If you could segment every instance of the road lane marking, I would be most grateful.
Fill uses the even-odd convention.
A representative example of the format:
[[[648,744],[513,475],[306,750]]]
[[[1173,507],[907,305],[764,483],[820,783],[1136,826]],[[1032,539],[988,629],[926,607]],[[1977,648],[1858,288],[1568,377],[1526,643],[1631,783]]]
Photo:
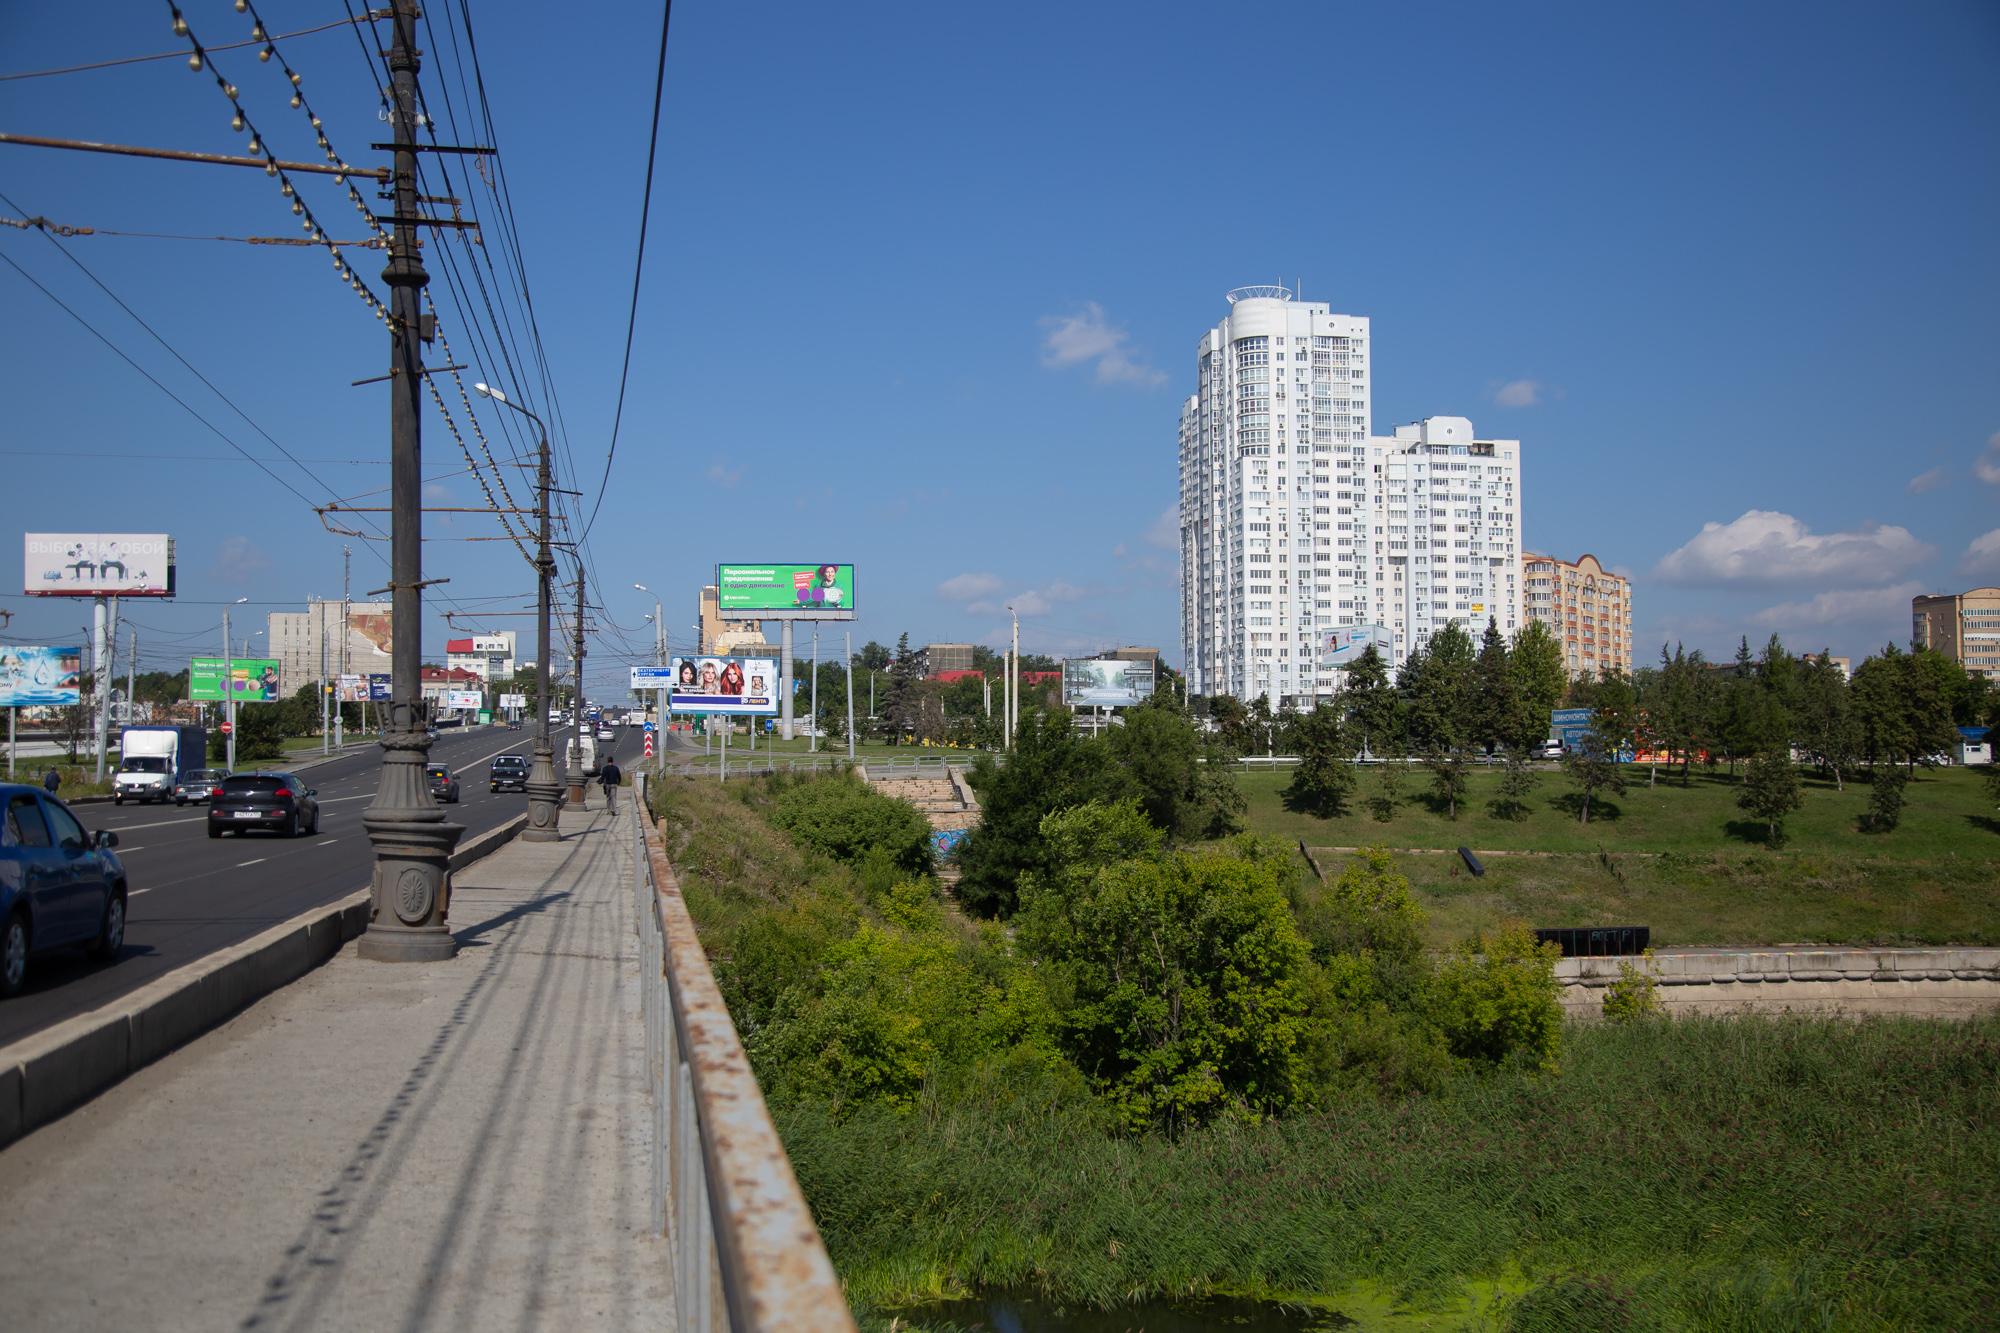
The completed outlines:
[[[148,823],[129,825],[117,825],[107,824],[104,826],[118,832],[135,831],[142,829],[188,824],[193,823],[193,816],[182,819],[159,821]]]
[[[336,838],[330,838],[318,842],[314,845],[321,846],[330,845],[339,840]]]
[[[267,858],[259,858],[239,863],[235,868],[243,868],[264,862]]]

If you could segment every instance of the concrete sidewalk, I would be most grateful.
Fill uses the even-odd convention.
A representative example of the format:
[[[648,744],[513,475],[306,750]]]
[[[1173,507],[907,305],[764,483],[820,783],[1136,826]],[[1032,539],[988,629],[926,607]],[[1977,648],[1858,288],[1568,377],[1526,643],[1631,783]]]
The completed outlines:
[[[562,812],[560,844],[513,843],[456,875],[450,917],[462,947],[454,961],[432,965],[363,964],[350,944],[335,960],[0,1154],[1,1311],[8,1330],[116,1327],[170,1329],[672,1328],[671,1258],[663,1239],[648,1235],[650,1110],[631,885],[631,791],[608,820],[593,789],[589,809]]]

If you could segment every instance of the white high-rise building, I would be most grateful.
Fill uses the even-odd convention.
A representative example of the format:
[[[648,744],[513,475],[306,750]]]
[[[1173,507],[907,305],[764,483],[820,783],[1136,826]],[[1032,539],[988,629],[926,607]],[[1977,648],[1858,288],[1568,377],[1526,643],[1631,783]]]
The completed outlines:
[[[1179,447],[1183,649],[1190,691],[1306,706],[1338,689],[1338,671],[1319,665],[1325,637],[1343,626],[1378,626],[1394,646],[1394,662],[1448,619],[1462,620],[1477,635],[1490,613],[1510,635],[1520,625],[1518,441],[1478,441],[1465,418],[1434,417],[1376,439],[1369,431],[1370,336],[1367,318],[1334,313],[1325,304],[1297,302],[1284,287],[1233,290],[1229,317],[1202,337],[1198,350],[1198,391],[1182,404]]]

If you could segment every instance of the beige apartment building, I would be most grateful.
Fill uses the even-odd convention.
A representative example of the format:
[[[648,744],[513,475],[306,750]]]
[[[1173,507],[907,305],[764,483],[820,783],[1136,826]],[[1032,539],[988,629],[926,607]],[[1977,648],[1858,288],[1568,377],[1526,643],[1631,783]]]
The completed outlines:
[[[1525,551],[1523,555],[1523,609],[1527,618],[1545,623],[1562,646],[1565,664],[1571,678],[1598,678],[1611,668],[1628,675],[1632,669],[1631,597],[1629,579],[1605,570],[1595,556],[1587,553],[1574,562]]]
[[[1923,595],[1912,598],[1912,644],[1930,648],[1961,664],[1969,672],[1979,673],[1992,680],[2000,680],[2000,587],[1980,587],[1959,594]]]
[[[756,656],[773,654],[777,648],[765,642],[762,622],[754,619],[748,620],[725,619],[720,612],[718,589],[714,584],[701,588],[699,607],[701,641],[696,647],[696,653]],[[680,653],[686,649],[673,649]]]

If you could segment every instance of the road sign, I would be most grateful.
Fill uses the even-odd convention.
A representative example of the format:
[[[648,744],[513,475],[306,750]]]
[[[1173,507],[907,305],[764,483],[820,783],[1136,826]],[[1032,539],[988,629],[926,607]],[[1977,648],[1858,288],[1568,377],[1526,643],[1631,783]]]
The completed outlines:
[[[648,721],[643,724],[644,731],[650,736],[655,730],[656,725],[653,721]]]
[[[635,691],[642,690],[660,690],[669,689],[673,684],[673,669],[669,666],[635,666],[630,668],[630,689]]]
[[[233,724],[226,721],[220,724],[220,731],[225,735],[233,733]]]
[[[643,753],[645,757],[649,758],[653,756],[654,752],[654,738],[649,729],[643,740]]]

